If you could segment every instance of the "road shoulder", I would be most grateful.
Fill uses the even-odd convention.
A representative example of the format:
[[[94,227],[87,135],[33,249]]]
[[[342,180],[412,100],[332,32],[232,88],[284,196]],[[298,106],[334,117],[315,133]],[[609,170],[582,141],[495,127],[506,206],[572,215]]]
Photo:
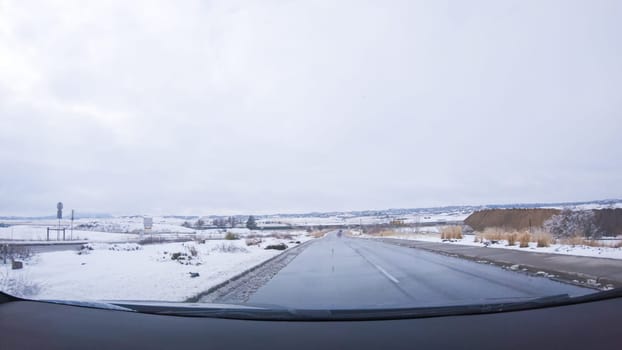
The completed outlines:
[[[606,289],[622,287],[622,260],[565,255],[492,248],[468,246],[451,243],[439,243],[389,238],[382,238],[377,240],[391,244],[424,250],[436,253],[499,266],[506,269],[524,273],[542,275],[558,281],[600,289]]]
[[[313,239],[288,249],[266,261],[243,272],[197,295],[186,300],[186,302],[200,302],[215,303],[219,302],[232,303],[244,303],[258,289],[265,284],[284,267],[310,245],[317,241],[317,239]]]

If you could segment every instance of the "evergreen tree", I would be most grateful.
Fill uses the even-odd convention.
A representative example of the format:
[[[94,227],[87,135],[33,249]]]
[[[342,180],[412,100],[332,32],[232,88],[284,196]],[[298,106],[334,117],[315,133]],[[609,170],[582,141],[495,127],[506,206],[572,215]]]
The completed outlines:
[[[248,219],[246,223],[246,227],[251,230],[254,230],[258,228],[255,218],[251,214]]]

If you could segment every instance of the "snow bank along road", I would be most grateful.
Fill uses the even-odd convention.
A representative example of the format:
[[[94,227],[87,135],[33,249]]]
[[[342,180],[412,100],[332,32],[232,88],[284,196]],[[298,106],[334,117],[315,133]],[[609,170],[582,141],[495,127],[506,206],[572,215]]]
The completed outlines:
[[[292,260],[264,285],[257,289],[248,299],[248,303],[281,305],[285,307],[315,309],[334,308],[407,307],[453,305],[471,303],[491,303],[505,301],[518,301],[522,299],[561,294],[578,295],[590,293],[594,290],[521,273],[509,271],[497,267],[420,250],[369,240],[341,237],[333,232],[323,238],[316,240]]]

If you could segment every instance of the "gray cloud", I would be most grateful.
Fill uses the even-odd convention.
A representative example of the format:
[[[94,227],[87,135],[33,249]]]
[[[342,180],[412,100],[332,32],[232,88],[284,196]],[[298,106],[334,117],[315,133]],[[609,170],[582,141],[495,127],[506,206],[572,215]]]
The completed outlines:
[[[0,214],[51,214],[58,199],[77,210],[119,213],[255,213],[376,208],[523,201],[555,201],[621,197],[622,103],[622,45],[619,40],[621,4],[615,1],[564,1],[390,2],[201,1],[175,2],[32,2],[3,1],[0,10]]]

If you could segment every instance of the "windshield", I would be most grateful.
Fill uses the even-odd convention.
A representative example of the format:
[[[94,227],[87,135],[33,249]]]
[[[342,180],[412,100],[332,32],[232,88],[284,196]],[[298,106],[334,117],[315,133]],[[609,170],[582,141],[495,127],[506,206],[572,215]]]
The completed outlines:
[[[16,297],[121,309],[180,312],[228,309],[239,314],[293,310],[357,312],[406,309],[453,310],[459,306],[484,306],[578,298],[622,287],[622,234],[621,135],[622,80],[621,3],[604,1],[487,1],[322,2],[266,1],[28,2],[5,0],[0,7],[0,291]]]

